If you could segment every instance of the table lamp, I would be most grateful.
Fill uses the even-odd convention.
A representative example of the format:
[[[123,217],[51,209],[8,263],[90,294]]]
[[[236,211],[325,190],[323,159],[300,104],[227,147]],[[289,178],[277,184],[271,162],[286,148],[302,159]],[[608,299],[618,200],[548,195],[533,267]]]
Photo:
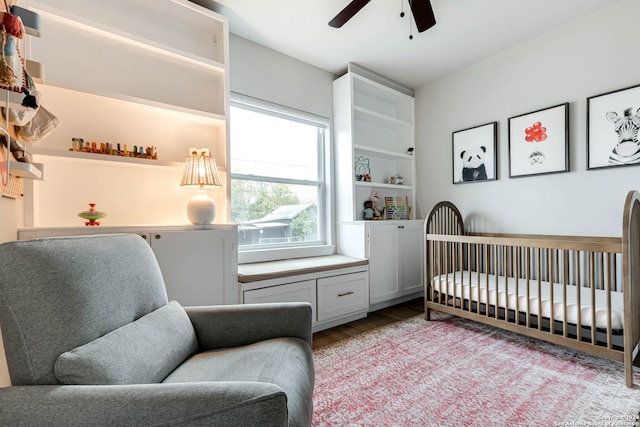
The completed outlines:
[[[198,187],[198,191],[196,195],[190,199],[187,208],[187,216],[191,223],[196,224],[206,224],[213,223],[216,212],[214,200],[206,194],[205,187],[222,187],[215,161],[208,149],[198,149],[190,148],[190,154],[186,159],[181,184],[181,186],[194,186]]]

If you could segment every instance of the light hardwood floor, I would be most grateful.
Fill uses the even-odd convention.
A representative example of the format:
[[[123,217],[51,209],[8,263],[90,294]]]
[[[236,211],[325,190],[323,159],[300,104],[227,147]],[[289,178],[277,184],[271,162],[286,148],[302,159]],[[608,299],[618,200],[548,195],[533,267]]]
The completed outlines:
[[[313,349],[317,349],[342,340],[351,337],[358,335],[381,326],[409,318],[419,314],[424,313],[424,298],[418,298],[404,303],[369,313],[366,318],[361,319],[332,328],[318,332],[313,335]]]

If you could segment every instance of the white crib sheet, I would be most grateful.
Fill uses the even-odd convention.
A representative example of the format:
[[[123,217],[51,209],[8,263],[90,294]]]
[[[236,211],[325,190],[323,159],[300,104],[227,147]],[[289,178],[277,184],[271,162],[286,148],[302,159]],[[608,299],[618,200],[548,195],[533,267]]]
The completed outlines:
[[[458,271],[444,275],[436,276],[433,281],[435,290],[443,294],[453,297],[455,288],[455,295],[464,299],[470,299],[475,302],[487,303],[487,294],[486,290],[487,274],[465,271]],[[554,320],[561,321],[566,317],[568,323],[578,324],[577,290],[580,289],[580,304],[581,308],[580,321],[583,326],[592,326],[591,288],[579,287],[571,285],[567,286],[567,309],[565,315],[564,304],[563,284],[553,283],[553,295],[554,305],[553,312]],[[508,306],[510,310],[514,310],[516,306],[516,279],[511,277],[497,276],[498,293],[496,298],[496,275],[488,275],[489,299],[489,305],[497,305],[502,308],[506,307],[507,295],[506,290],[508,285]],[[611,329],[618,330],[623,329],[624,309],[622,292],[611,292]],[[595,308],[596,328],[606,328],[608,323],[606,299],[607,292],[603,290],[596,290]],[[550,282],[540,281],[541,305],[541,317],[551,318]],[[538,315],[538,280],[530,280],[529,299],[529,314]],[[518,279],[518,311],[527,313],[527,292],[525,279]]]

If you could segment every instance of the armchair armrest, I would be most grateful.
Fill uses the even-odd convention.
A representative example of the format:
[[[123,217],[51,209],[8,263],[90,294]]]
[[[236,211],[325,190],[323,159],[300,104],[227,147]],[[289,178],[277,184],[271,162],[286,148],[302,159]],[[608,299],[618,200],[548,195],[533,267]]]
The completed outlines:
[[[229,305],[198,307],[184,307],[193,324],[200,347],[205,350],[246,345],[268,339],[282,337],[294,337],[307,341],[311,346],[312,336],[311,324],[312,320],[312,311],[310,303],[277,303],[255,304]]]
[[[246,382],[202,382],[194,383],[116,385],[14,386],[0,389],[0,425],[24,426],[41,425],[85,426],[92,425],[124,426],[128,425],[163,426],[185,425],[288,426],[286,394],[280,387],[268,383]]]

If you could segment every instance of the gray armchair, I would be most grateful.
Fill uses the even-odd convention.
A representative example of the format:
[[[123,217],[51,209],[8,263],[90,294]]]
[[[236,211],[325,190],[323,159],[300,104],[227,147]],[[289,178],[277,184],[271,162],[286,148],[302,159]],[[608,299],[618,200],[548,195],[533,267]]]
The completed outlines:
[[[136,425],[305,426],[311,424],[314,372],[311,345],[311,306],[305,303],[295,303],[194,307],[183,308],[176,302],[168,302],[160,270],[149,245],[136,235],[101,235],[0,243],[0,322],[12,386],[0,389],[0,425],[61,425],[65,426],[110,425]]]

